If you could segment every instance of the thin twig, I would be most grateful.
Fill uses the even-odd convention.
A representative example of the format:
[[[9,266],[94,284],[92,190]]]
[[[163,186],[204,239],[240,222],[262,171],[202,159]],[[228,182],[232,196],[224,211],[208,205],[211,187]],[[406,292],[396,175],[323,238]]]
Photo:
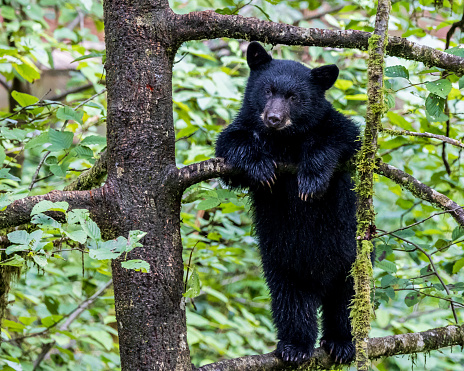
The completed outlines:
[[[438,272],[432,258],[431,254],[427,253],[423,248],[409,240],[408,240],[393,233],[389,233],[389,234],[398,239],[410,244],[415,247],[415,250],[419,250],[421,252],[426,256],[429,261],[434,273],[444,288],[448,295],[451,295],[449,289],[444,282],[444,281],[441,276]],[[459,323],[453,302],[451,302],[451,307],[452,311],[456,324],[458,324]]]
[[[112,284],[112,279],[111,279],[103,286],[90,297],[86,300],[80,304],[80,305],[67,315],[66,321],[60,326],[59,331],[66,331],[74,320],[78,318],[90,305],[94,303],[99,296]],[[55,345],[57,341],[53,341],[44,345],[41,352],[37,358],[34,363],[33,370],[37,369],[42,361],[42,360],[46,358],[51,350]]]
[[[447,136],[425,132],[424,133],[408,131],[409,130],[398,130],[386,129],[382,129],[382,132],[384,132],[390,135],[405,136],[411,136],[422,137],[440,140],[442,141],[461,148],[464,148],[464,143],[458,140],[450,138]]]
[[[400,231],[405,230],[422,223],[438,215],[442,215],[443,214],[452,212],[463,207],[460,207],[452,210],[439,212],[435,213],[424,219],[419,221],[419,222],[414,223],[402,228],[400,228],[390,232],[386,232],[379,235],[375,236],[375,238],[379,238],[386,235],[394,233]]]

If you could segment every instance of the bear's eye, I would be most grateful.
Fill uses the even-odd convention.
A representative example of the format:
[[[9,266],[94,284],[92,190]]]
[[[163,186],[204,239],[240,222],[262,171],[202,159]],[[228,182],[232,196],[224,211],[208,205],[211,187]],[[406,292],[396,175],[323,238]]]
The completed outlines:
[[[297,99],[298,99],[296,95],[293,94],[291,95],[287,98],[291,101],[297,101]]]
[[[271,88],[267,87],[266,89],[265,87],[265,94],[269,96],[272,95],[272,91]]]

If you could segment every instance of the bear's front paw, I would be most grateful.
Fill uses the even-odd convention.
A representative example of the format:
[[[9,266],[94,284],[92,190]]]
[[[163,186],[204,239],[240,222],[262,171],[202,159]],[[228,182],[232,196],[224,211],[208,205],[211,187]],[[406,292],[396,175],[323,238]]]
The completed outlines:
[[[355,348],[354,344],[350,341],[341,341],[321,339],[320,343],[321,347],[334,359],[336,363],[344,364],[352,362],[355,356]]]
[[[299,197],[302,201],[306,201],[319,198],[324,194],[327,189],[328,184],[320,179],[309,179],[308,177],[298,176],[298,183]]]
[[[300,364],[305,362],[309,360],[312,356],[314,352],[314,348],[306,346],[292,344],[283,341],[279,341],[275,354],[276,356],[286,362],[290,362]]]
[[[264,186],[266,185],[270,188],[275,183],[276,179],[275,170],[277,166],[274,160],[266,159],[261,161],[257,162],[246,167],[246,171],[251,181],[256,185],[260,184]]]

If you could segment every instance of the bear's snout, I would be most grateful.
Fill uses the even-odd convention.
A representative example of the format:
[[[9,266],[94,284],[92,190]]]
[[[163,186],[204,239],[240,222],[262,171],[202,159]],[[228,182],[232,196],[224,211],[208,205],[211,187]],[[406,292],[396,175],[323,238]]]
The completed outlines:
[[[268,101],[265,107],[262,117],[264,123],[268,128],[276,130],[280,130],[284,128],[290,124],[290,120],[288,112],[288,104],[285,99],[272,99]]]

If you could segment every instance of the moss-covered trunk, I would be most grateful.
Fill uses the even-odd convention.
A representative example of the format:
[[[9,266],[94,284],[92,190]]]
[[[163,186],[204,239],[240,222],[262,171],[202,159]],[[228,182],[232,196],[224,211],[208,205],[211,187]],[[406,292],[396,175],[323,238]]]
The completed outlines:
[[[366,117],[366,125],[362,147],[357,159],[357,183],[356,188],[358,195],[357,219],[358,223],[357,236],[357,257],[352,269],[355,285],[355,296],[352,307],[352,318],[353,334],[356,345],[356,362],[358,371],[367,371],[369,367],[369,361],[367,349],[370,327],[371,304],[370,300],[372,273],[371,254],[373,250],[372,238],[375,233],[375,214],[373,205],[374,185],[374,174],[377,146],[377,136],[384,107],[383,82],[384,57],[386,44],[388,40],[387,35],[390,6],[390,0],[379,0],[377,12],[375,31],[369,40],[368,79],[368,103]]]

